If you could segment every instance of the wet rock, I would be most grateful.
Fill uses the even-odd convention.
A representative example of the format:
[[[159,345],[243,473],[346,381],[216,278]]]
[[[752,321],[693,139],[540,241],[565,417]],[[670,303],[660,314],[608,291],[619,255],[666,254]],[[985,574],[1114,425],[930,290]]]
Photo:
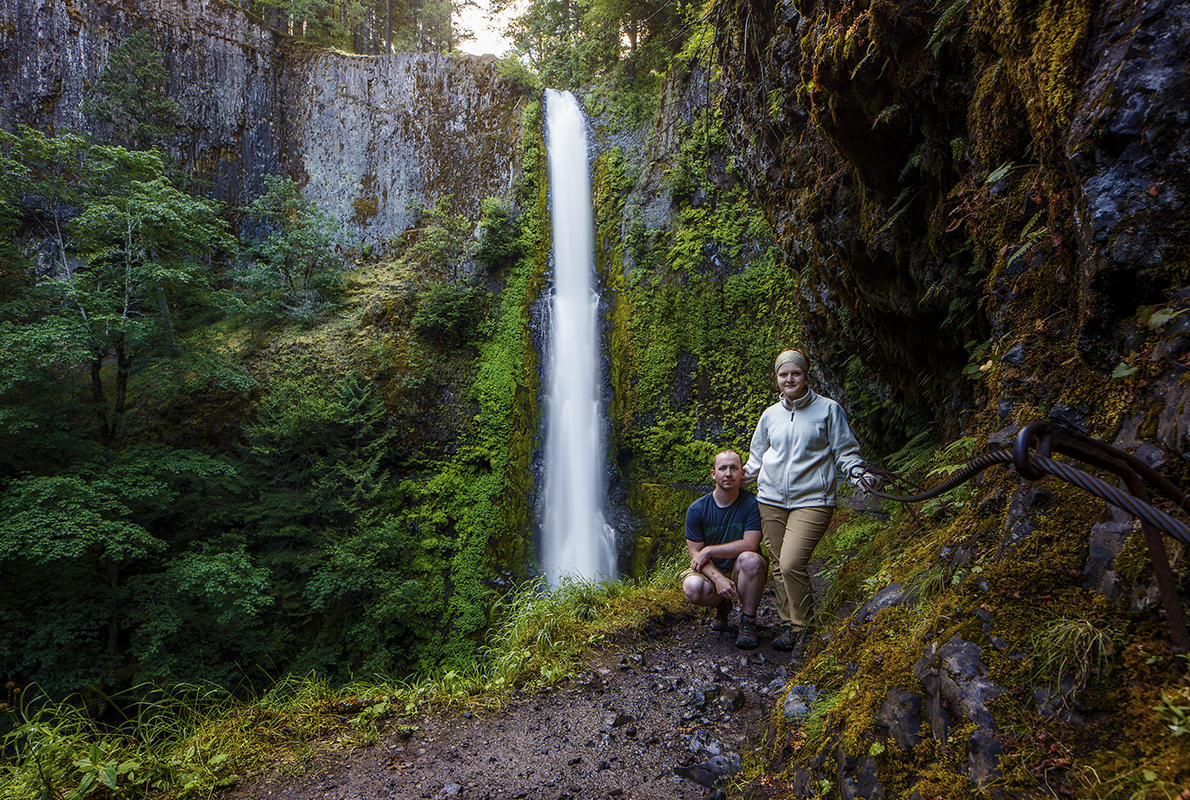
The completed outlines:
[[[687,703],[697,708],[703,708],[709,703],[713,702],[719,697],[721,689],[719,685],[714,683],[703,683],[695,686],[688,698]]]
[[[875,759],[869,755],[853,758],[848,757],[844,748],[841,744],[836,750],[836,761],[838,769],[836,776],[841,796],[846,800],[883,800],[884,796],[883,788],[878,779]]]
[[[910,753],[921,741],[923,699],[919,694],[897,688],[889,690],[875,716],[876,723],[905,753]]]
[[[1085,404],[1079,404],[1073,408],[1062,403],[1056,403],[1050,411],[1050,417],[1057,422],[1066,427],[1085,434],[1089,434],[1086,423],[1090,408]]]
[[[992,779],[1000,775],[997,767],[999,759],[1003,752],[1003,748],[995,732],[987,728],[980,728],[973,733],[968,743],[968,775],[973,783],[977,786],[983,786]]]
[[[954,546],[948,545],[941,548],[940,555],[949,565],[953,567],[964,566],[971,563],[973,553],[970,545],[965,543]]]
[[[1035,530],[1035,526],[1029,512],[1035,509],[1042,510],[1049,507],[1053,501],[1053,496],[1050,492],[1031,483],[1024,483],[1013,494],[1005,521],[1004,530],[996,558],[1002,558]]]
[[[925,691],[924,711],[934,737],[944,742],[952,719],[974,722],[980,728],[969,742],[968,772],[983,780],[994,774],[1001,747],[994,733],[994,720],[986,703],[1005,692],[1003,688],[987,677],[987,668],[980,658],[980,647],[956,635],[938,648],[932,643],[912,669]]]
[[[689,750],[696,753],[704,753],[711,756],[720,755],[723,751],[723,744],[717,740],[709,738],[706,732],[700,730],[693,735],[688,745]]]
[[[1018,342],[1013,345],[1002,355],[1000,360],[1005,363],[1015,367],[1020,367],[1024,361],[1026,352],[1025,346],[1022,342]]]
[[[825,698],[825,694],[819,692],[815,685],[798,685],[790,688],[789,693],[782,706],[782,711],[785,717],[792,723],[799,724],[805,720],[809,715],[813,706]]]
[[[981,660],[979,647],[956,634],[937,650],[940,667],[941,687],[951,706],[968,719],[984,727],[993,727],[992,717],[986,703],[1003,693],[1004,689],[986,676],[987,668]]]
[[[1085,359],[1106,370],[1119,360],[1118,339],[1113,336],[1119,319],[1146,302],[1153,302],[1170,283],[1172,277],[1165,264],[1185,251],[1184,205],[1190,193],[1190,139],[1186,124],[1190,94],[1190,76],[1185,69],[1185,54],[1190,45],[1190,10],[1177,1],[1106,5],[1084,52],[1092,54],[1066,144],[1069,163],[1081,195],[1077,198],[1079,251],[1084,254],[1084,303],[1078,345]]]
[[[987,442],[990,447],[1001,448],[1011,446],[1014,442],[1019,430],[1018,425],[1008,425],[988,437]]]
[[[861,606],[854,615],[859,622],[870,623],[879,611],[914,600],[916,596],[911,590],[907,590],[901,582],[895,582],[885,587]]]
[[[1072,709],[1070,704],[1077,686],[1073,676],[1065,675],[1058,686],[1048,685],[1034,688],[1033,695],[1038,714],[1045,720],[1056,720],[1067,723],[1080,724],[1084,722],[1083,718]]]
[[[1115,560],[1123,548],[1133,530],[1133,524],[1114,521],[1092,525],[1089,536],[1087,560],[1082,571],[1083,585],[1087,588],[1093,589],[1113,600],[1117,599],[1121,593],[1120,581],[1115,569]]]
[[[674,773],[681,777],[691,780],[704,786],[711,787],[722,777],[733,774],[739,770],[741,763],[740,756],[734,752],[714,756],[702,762],[689,766],[674,767]]]

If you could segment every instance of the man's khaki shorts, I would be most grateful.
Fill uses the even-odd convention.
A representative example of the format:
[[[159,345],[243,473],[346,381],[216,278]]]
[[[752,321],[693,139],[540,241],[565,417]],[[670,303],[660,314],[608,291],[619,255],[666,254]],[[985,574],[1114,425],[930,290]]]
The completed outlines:
[[[705,575],[692,569],[688,568],[683,571],[679,577],[679,586],[683,583],[688,576],[697,575],[701,577],[709,582]],[[739,559],[737,555],[731,574],[728,577],[733,581],[737,581],[737,576]],[[765,563],[764,569],[767,575],[768,567],[768,559],[762,554],[758,552],[756,553]]]

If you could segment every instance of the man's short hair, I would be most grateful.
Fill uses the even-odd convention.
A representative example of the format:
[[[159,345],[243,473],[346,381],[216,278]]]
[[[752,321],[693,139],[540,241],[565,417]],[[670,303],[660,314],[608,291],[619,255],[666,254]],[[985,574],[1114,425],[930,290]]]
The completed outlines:
[[[738,452],[731,448],[727,448],[717,452],[713,457],[712,462],[712,468],[714,469],[717,464],[718,457],[725,454],[730,454],[734,455],[742,467],[743,463],[742,458]]]

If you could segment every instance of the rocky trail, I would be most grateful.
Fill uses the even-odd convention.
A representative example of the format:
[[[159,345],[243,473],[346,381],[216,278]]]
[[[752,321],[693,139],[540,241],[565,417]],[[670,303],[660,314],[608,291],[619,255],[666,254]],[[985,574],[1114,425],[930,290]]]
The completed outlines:
[[[385,734],[375,746],[325,755],[309,772],[295,778],[263,775],[248,778],[227,795],[227,800],[372,800],[383,798],[460,798],[552,800],[591,798],[690,799],[722,796],[720,786],[739,770],[742,756],[761,740],[766,720],[791,675],[791,657],[770,647],[778,623],[769,593],[760,611],[760,647],[749,652],[734,647],[734,633],[716,634],[709,627],[710,617],[699,614],[653,624],[649,629],[598,651],[578,675],[545,692],[516,695],[500,709],[476,712],[448,711],[397,720],[416,729],[411,735]],[[769,795],[759,785],[750,796],[760,799]]]

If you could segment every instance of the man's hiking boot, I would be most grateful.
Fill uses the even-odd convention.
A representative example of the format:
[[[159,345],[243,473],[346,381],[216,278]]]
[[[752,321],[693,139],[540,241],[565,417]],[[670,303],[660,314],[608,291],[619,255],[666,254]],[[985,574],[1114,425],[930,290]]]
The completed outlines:
[[[741,620],[738,635],[736,639],[735,646],[741,649],[753,649],[757,647],[758,643],[755,622],[755,615],[743,614],[741,611]]]
[[[724,600],[716,608],[715,616],[710,625],[712,631],[720,633],[728,631],[728,623],[732,605],[730,601]]]
[[[803,630],[793,630],[791,626],[784,626],[779,634],[772,640],[771,645],[774,650],[785,652],[792,651],[797,645],[802,638]]]

